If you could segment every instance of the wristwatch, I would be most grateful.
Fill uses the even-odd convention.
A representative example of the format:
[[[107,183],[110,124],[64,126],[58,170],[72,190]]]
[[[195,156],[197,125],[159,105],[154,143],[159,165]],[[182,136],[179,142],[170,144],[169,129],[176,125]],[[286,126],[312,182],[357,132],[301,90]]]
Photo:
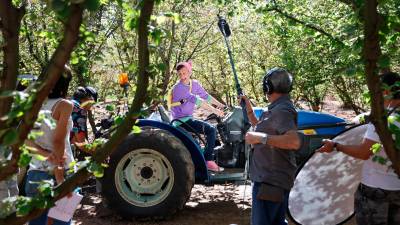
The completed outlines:
[[[261,143],[265,145],[266,143],[267,145],[268,138],[268,134],[264,134],[262,138],[261,139]]]
[[[336,142],[334,142],[333,149],[333,151],[339,151],[337,147],[338,145],[338,143]]]

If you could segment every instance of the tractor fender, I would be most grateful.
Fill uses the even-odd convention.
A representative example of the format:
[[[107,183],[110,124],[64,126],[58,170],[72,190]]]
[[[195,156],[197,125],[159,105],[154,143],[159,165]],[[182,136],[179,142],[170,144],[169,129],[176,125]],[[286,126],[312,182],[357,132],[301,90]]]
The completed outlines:
[[[209,182],[210,180],[209,174],[206,166],[206,162],[202,152],[199,145],[193,140],[193,138],[183,131],[171,125],[166,123],[153,120],[144,119],[140,119],[136,125],[142,127],[149,126],[168,131],[169,132],[180,140],[185,146],[188,150],[191,156],[193,163],[195,167],[195,176],[196,182],[205,183]]]

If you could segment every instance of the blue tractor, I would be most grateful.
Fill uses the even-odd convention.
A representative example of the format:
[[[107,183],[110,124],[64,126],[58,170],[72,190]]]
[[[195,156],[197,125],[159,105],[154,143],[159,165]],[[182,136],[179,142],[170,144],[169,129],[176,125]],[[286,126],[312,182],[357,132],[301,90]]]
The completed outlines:
[[[247,179],[249,175],[248,171],[251,154],[251,146],[245,143],[244,136],[248,129],[244,122],[242,108],[236,107],[222,119],[212,114],[208,119],[215,121],[218,132],[217,157],[218,164],[227,167],[224,172],[218,173],[207,171],[205,160],[202,153],[201,137],[195,134],[173,126],[174,121],[170,121],[163,107],[159,106],[162,121],[146,119],[139,120],[138,125],[142,128],[142,132],[135,134],[130,134],[110,157],[109,166],[106,170],[102,179],[102,193],[111,208],[124,217],[149,218],[164,218],[174,214],[183,208],[190,196],[193,185],[198,184],[210,185],[216,183],[234,182]],[[306,111],[298,111],[298,128],[303,140],[302,148],[297,153],[297,159],[299,166],[320,145],[323,138],[331,138],[345,129],[347,123],[342,119],[328,114]],[[258,117],[263,113],[263,108],[255,108],[255,112]]]
[[[202,151],[204,142],[198,134],[180,129],[173,126],[174,122],[170,120],[162,106],[158,108],[162,121],[144,119],[139,121],[138,125],[142,128],[142,132],[138,134],[130,134],[110,157],[109,166],[105,172],[102,181],[102,192],[111,207],[124,217],[166,218],[182,209],[189,198],[194,184],[204,184],[208,185],[222,182],[246,180],[249,175],[249,165],[251,154],[251,146],[245,143],[244,138],[246,133],[250,128],[243,100],[240,107],[236,107],[222,119],[215,115],[210,115],[206,120],[214,120],[218,132],[218,140],[216,146],[218,164],[227,167],[223,173],[212,173],[207,170],[206,163]],[[345,129],[346,124],[344,120],[327,114],[305,111],[298,111],[298,128],[303,140],[302,148],[297,151],[297,161],[299,165],[321,145],[322,138],[331,138]],[[225,19],[218,15],[218,26],[222,33],[227,47],[238,96],[243,95],[236,72],[228,40],[231,32]],[[257,117],[261,116],[263,108],[254,108]]]

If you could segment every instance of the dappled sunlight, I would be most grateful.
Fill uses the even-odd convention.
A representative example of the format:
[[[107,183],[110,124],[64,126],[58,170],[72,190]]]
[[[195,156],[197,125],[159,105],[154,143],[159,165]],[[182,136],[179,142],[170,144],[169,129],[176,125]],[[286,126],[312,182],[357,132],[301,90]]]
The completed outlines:
[[[101,196],[94,194],[86,195],[81,206],[75,214],[73,224],[87,224],[118,225],[215,225],[228,225],[232,224],[245,225],[250,225],[251,197],[251,186],[248,180],[247,185],[239,184],[226,184],[210,186],[198,185],[194,185],[190,198],[185,205],[183,210],[168,220],[156,221],[127,220],[122,218],[115,212],[105,209],[103,205]]]
[[[361,169],[363,161],[352,158],[340,152],[333,152],[331,153],[318,153],[314,154],[297,175],[294,186],[290,194],[289,203],[289,209],[291,214],[296,221],[301,223],[310,225],[329,224],[336,224],[343,221],[353,214],[354,210],[354,193],[361,179]],[[335,141],[342,144],[359,144],[362,140],[366,129],[366,125],[354,128],[335,138]]]

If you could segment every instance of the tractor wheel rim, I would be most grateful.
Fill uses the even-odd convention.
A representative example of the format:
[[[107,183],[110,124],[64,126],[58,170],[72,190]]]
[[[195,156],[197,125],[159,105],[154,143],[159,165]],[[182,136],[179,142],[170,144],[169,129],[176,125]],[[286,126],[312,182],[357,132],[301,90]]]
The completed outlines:
[[[161,203],[171,192],[174,182],[174,172],[170,161],[163,155],[155,150],[142,148],[143,149],[138,149],[127,154],[121,159],[116,168],[115,176],[116,188],[118,192],[124,200],[138,207],[149,207]]]

